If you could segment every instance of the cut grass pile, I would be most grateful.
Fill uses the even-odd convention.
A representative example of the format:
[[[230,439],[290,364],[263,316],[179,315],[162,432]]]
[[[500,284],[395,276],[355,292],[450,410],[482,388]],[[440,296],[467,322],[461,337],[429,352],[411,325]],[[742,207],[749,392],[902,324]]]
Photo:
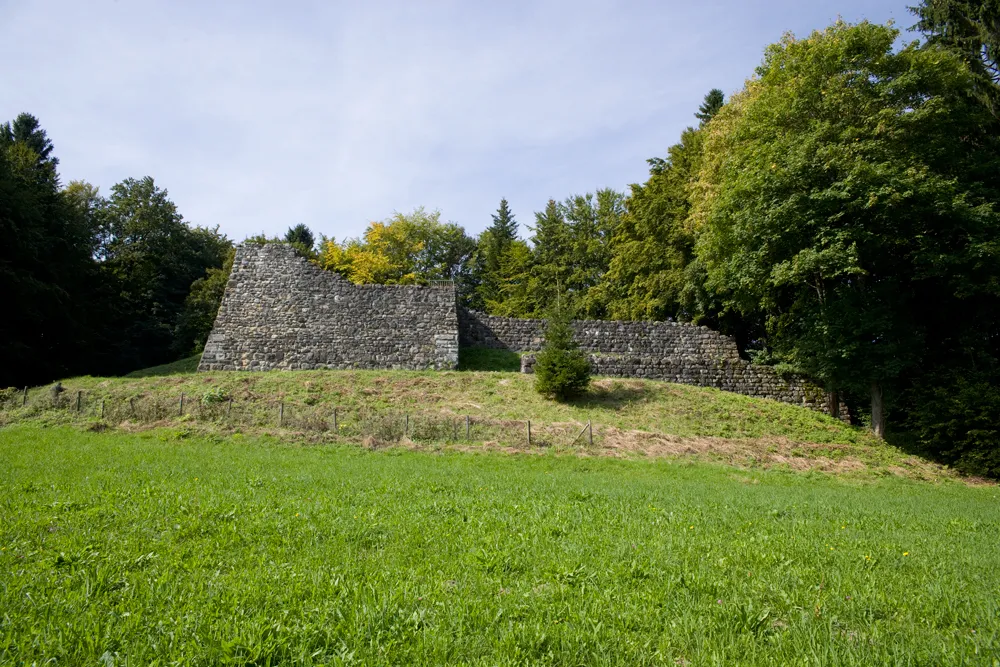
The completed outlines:
[[[21,406],[21,394],[8,392],[0,407],[0,424],[28,421],[50,424],[99,421],[105,426],[135,429],[175,425],[197,432],[272,434],[288,439],[312,442],[347,441],[427,447],[516,449],[549,448],[593,455],[691,457],[746,466],[777,465],[800,469],[888,473],[923,478],[950,476],[951,472],[872,438],[867,432],[797,406],[698,387],[643,380],[597,378],[586,397],[566,404],[548,400],[534,392],[532,376],[509,372],[361,371],[287,371],[262,373],[219,372],[126,378],[77,378],[63,381],[56,411],[47,388],[32,389],[26,408]],[[593,424],[593,447],[581,430],[589,421]],[[532,421],[532,445],[528,448],[526,421]],[[465,437],[465,416],[470,417],[470,438]],[[338,410],[338,429],[333,430],[333,411]],[[81,411],[74,410],[79,391]]]
[[[189,437],[168,428],[134,434],[15,424],[0,431],[0,664],[447,664],[686,665],[717,664],[991,664],[1000,651],[1000,524],[997,487],[972,487],[948,481],[936,484],[894,478],[859,480],[770,470],[740,471],[720,466],[652,460],[414,452],[399,448],[376,451],[350,446],[291,446],[248,436]]]

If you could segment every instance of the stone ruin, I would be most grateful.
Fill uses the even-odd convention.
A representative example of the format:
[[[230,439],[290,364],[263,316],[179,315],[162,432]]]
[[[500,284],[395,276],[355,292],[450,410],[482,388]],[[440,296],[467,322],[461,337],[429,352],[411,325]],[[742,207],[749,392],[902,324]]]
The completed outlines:
[[[198,370],[413,369],[456,369],[460,346],[493,348],[522,353],[522,371],[531,372],[535,358],[530,353],[541,349],[545,321],[496,317],[458,307],[455,285],[413,286],[354,285],[337,274],[313,266],[286,244],[238,245],[230,278],[212,331],[206,343]],[[772,367],[754,365],[740,358],[734,339],[704,327],[672,322],[575,321],[574,327],[581,349],[588,352],[596,375],[660,380],[707,387],[809,407],[828,413],[827,395],[804,378],[779,375]]]

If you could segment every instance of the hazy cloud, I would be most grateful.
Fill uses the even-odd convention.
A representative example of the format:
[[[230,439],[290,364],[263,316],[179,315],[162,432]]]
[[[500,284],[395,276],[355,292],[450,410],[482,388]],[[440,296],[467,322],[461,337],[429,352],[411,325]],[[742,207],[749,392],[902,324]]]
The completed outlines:
[[[702,2],[355,2],[12,2],[0,0],[0,120],[26,110],[38,116],[55,144],[64,182],[83,178],[106,190],[125,177],[152,175],[191,223],[220,226],[234,239],[262,231],[277,233],[298,222],[337,238],[359,234],[368,221],[424,205],[476,232],[486,226],[502,195],[508,198],[522,225],[551,198],[645,180],[646,160],[675,142],[709,88],[737,91],[759,62],[763,48],[789,30],[803,35],[836,19],[911,22],[905,1],[775,2],[710,1]]]

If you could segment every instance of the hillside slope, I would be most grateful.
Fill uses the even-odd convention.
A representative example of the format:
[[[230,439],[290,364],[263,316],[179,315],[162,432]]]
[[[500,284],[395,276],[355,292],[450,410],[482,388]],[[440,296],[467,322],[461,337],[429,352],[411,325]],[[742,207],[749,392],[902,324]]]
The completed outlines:
[[[930,478],[952,473],[872,438],[867,432],[800,407],[698,387],[643,380],[596,379],[587,397],[565,404],[543,399],[533,389],[533,378],[517,373],[454,371],[291,371],[262,373],[217,372],[122,378],[75,378],[62,382],[64,390],[55,400],[46,388],[30,390],[26,406],[20,393],[8,392],[0,422],[41,421],[48,423],[78,422],[92,428],[117,427],[132,430],[158,427],[178,427],[197,432],[273,434],[287,441],[317,442],[344,441],[376,446],[404,444],[416,448],[487,448],[529,452],[571,451],[588,455],[686,457],[749,466],[761,465],[843,472],[878,472]]]

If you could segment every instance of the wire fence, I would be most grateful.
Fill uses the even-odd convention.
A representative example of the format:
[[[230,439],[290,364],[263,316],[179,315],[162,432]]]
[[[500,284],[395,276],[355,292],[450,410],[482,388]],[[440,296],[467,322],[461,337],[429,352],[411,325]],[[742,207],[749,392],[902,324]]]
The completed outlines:
[[[164,425],[195,422],[249,430],[278,429],[289,432],[330,435],[339,438],[376,444],[409,441],[417,443],[485,443],[512,448],[566,446],[591,446],[603,439],[602,432],[590,423],[543,423],[529,419],[494,418],[446,411],[411,411],[370,407],[340,407],[274,398],[235,399],[231,397],[210,395],[195,397],[186,395],[146,394],[124,398],[74,390],[54,391],[42,389],[24,390],[0,389],[0,410],[12,420],[52,412],[72,418],[95,420],[110,426],[129,424]]]

